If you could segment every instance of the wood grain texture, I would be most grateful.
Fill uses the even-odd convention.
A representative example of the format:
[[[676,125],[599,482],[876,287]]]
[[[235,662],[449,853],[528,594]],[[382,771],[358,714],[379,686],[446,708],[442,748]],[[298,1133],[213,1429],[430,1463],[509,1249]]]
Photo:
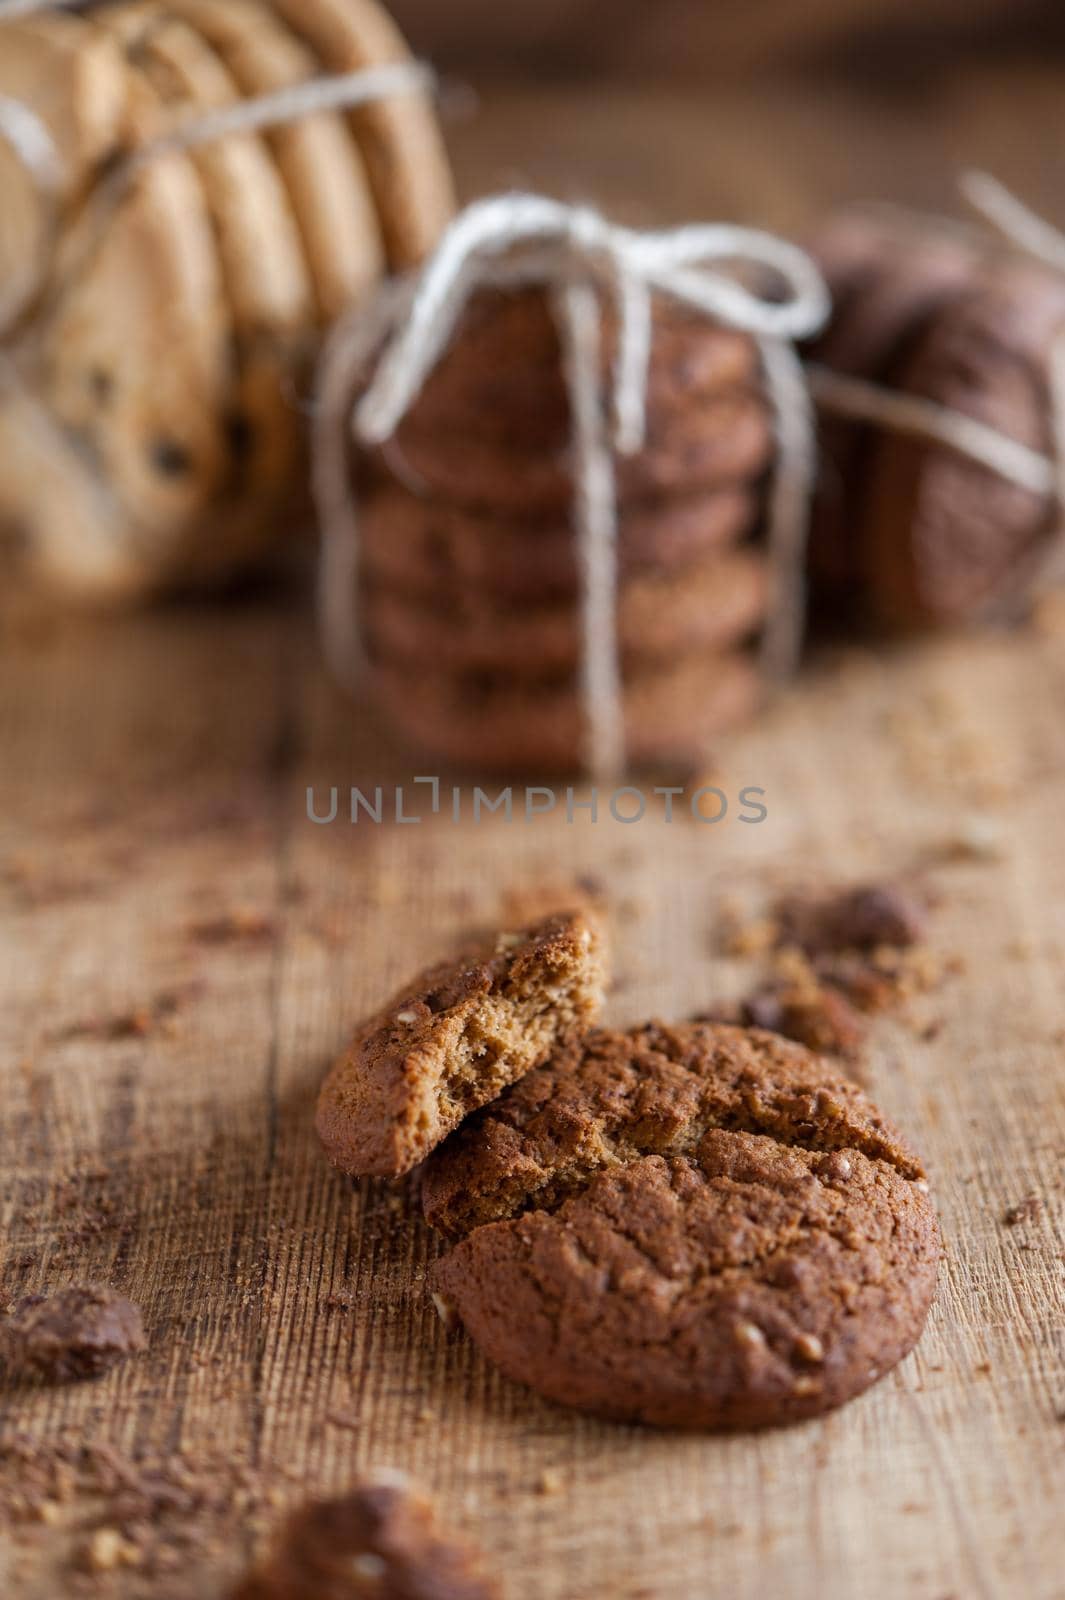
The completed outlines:
[[[767,718],[720,750],[722,787],[764,786],[771,814],[764,825],[564,820],[317,826],[306,819],[306,787],[409,784],[422,767],[324,680],[303,603],[264,599],[233,609],[176,609],[103,627],[69,626],[6,645],[0,677],[0,1017],[3,1294],[10,1297],[95,1278],[115,1284],[143,1306],[151,1348],[97,1384],[4,1394],[2,1436],[108,1444],[147,1467],[175,1459],[244,1465],[271,1486],[252,1516],[232,1494],[222,1543],[190,1546],[163,1577],[129,1566],[74,1582],[69,1569],[108,1507],[71,1500],[47,1524],[16,1519],[3,1538],[0,1591],[33,1600],[80,1593],[217,1600],[287,1502],[341,1489],[370,1464],[409,1468],[475,1533],[506,1577],[508,1600],[665,1597],[810,1600],[1062,1600],[1065,1554],[1060,1504],[1065,1427],[1065,1073],[1065,633],[954,641],[821,663]],[[597,1424],[544,1404],[497,1376],[459,1334],[444,1332],[423,1291],[434,1249],[405,1191],[343,1183],[320,1159],[310,1120],[316,1084],[356,1020],[398,981],[476,925],[501,917],[508,894],[595,873],[609,889],[618,973],[610,1020],[685,1016],[746,987],[753,967],[721,953],[725,903],[796,882],[889,876],[921,865],[941,894],[931,943],[965,965],[913,1022],[877,1026],[868,1086],[927,1154],[947,1250],[938,1302],[918,1352],[867,1395],[825,1421],[758,1437],[692,1438]],[[847,158],[805,105],[772,108],[728,174],[712,129],[739,128],[737,105],[713,106],[706,150],[685,169],[650,153],[687,148],[705,108],[675,100],[548,102],[513,96],[456,138],[471,192],[521,148],[539,175],[667,216],[741,200],[743,213],[788,219],[888,167],[888,132],[855,122]],[[976,812],[998,820],[1001,857],[946,862],[964,819]],[[946,114],[908,198],[944,182],[961,136]],[[898,123],[899,164],[931,129]],[[1033,1195],[1043,1203],[1032,1219],[1006,1227],[1006,1210]],[[1033,142],[1051,125],[1052,104],[1034,97]],[[18,1465],[0,1464],[0,1489],[17,1491]],[[1009,150],[1017,177],[1035,145]]]

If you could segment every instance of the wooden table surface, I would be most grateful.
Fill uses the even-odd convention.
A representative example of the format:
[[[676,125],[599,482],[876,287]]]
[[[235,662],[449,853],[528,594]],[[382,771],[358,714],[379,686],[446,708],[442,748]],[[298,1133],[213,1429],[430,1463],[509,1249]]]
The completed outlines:
[[[224,1504],[161,1514],[175,1564],[162,1575],[128,1564],[74,1579],[94,1530],[116,1519],[108,1500],[80,1494],[10,1526],[0,1567],[3,1594],[219,1597],[283,1507],[308,1492],[338,1491],[370,1465],[412,1470],[478,1538],[505,1576],[508,1600],[689,1596],[738,1600],[1059,1600],[1065,1593],[1065,1328],[1062,1213],[1065,1200],[1065,633],[1061,626],[821,660],[767,718],[720,749],[722,787],[763,786],[770,814],[763,825],[642,822],[428,818],[413,826],[309,822],[305,790],[401,784],[424,770],[323,676],[304,600],[265,595],[231,606],[177,608],[104,626],[72,625],[7,645],[0,672],[0,1050],[3,1072],[2,1293],[9,1298],[89,1279],[113,1283],[144,1307],[150,1348],[98,1383],[4,1395],[0,1496],[15,1511],[20,1484],[63,1441],[108,1446],[141,1471],[217,1472]],[[593,873],[606,884],[617,951],[611,1021],[684,1016],[745,987],[755,967],[723,952],[724,907],[738,895],[753,906],[784,883],[892,876],[920,867],[938,893],[931,947],[961,969],[908,1019],[877,1024],[866,1071],[872,1092],[926,1152],[947,1241],[940,1293],[920,1349],[867,1395],[824,1421],[749,1438],[690,1437],[598,1424],[549,1406],[500,1378],[428,1305],[423,1275],[436,1247],[403,1193],[342,1182],[320,1159],[310,1121],[322,1069],[366,1007],[471,927],[505,916],[510,896]],[[1050,76],[1024,84],[1026,119],[1016,120],[1017,86],[962,84],[948,105],[869,111],[808,96],[702,104],[670,92],[493,96],[452,134],[470,192],[518,176],[662,219],[725,209],[790,225],[821,200],[862,190],[942,203],[960,159],[986,160],[1049,207],[1064,163]],[[951,860],[977,818],[998,830],[986,857]],[[1030,1217],[1008,1227],[1006,1211],[1033,1196]]]

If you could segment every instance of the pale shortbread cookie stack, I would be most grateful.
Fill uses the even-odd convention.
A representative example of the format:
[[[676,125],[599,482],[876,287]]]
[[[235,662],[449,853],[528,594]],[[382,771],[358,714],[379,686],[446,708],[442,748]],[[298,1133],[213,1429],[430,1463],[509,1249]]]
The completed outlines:
[[[47,13],[2,27],[0,95],[21,101],[45,125],[58,157],[50,202],[9,144],[0,142],[0,283],[39,282],[39,291],[4,339],[0,392],[0,571],[5,595],[97,602],[129,601],[227,576],[252,563],[305,519],[308,421],[301,407],[323,332],[342,311],[364,299],[387,273],[416,265],[433,247],[454,209],[449,168],[428,89],[398,93],[353,111],[316,113],[264,133],[237,133],[197,148],[156,155],[125,182],[130,155],[204,114],[314,79],[409,60],[406,44],[375,0],[134,0],[81,14]]]

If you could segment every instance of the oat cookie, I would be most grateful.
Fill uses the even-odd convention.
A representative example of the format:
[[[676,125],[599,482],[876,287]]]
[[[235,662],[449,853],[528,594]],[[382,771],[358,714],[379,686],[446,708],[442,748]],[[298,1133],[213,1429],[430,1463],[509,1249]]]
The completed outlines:
[[[456,209],[453,180],[434,108],[428,95],[406,93],[367,104],[350,114],[351,123],[364,155],[391,266],[397,271],[421,262],[434,248]],[[331,72],[348,72],[410,59],[406,44],[386,11],[372,0],[274,0],[274,8],[294,31],[305,40]]]
[[[673,1027],[652,1023],[623,1034],[600,1031],[567,1047],[464,1125],[427,1165],[422,1196],[427,1219],[456,1242],[433,1270],[433,1289],[503,1372],[553,1400],[606,1417],[687,1428],[748,1429],[810,1418],[851,1399],[898,1363],[918,1340],[934,1293],[939,1254],[938,1228],[919,1159],[859,1089],[819,1057],[770,1033],[705,1022]]]
[[[427,676],[377,661],[372,668],[373,681],[393,728],[404,739],[448,763],[489,772],[521,773],[535,778],[579,769],[586,753],[586,713],[572,674],[542,680],[497,673]],[[632,669],[622,686],[628,761],[634,765],[691,761],[706,756],[718,736],[751,718],[764,698],[765,686],[755,660],[741,651],[728,654],[697,653],[670,663]]]
[[[317,1129],[330,1161],[347,1173],[397,1176],[411,1169],[470,1113],[543,1060],[554,1048],[591,1025],[600,1008],[605,980],[601,929],[591,913],[560,913],[523,931],[499,933],[457,958],[437,964],[407,985],[361,1028],[326,1078],[318,1102]]]
[[[318,321],[325,327],[377,285],[385,269],[384,244],[364,161],[345,118],[337,113],[324,113],[298,119],[267,135],[302,235],[306,258],[315,287]],[[270,6],[256,0],[174,0],[171,9],[192,25],[218,53],[248,99],[286,88],[313,78],[322,68],[312,51],[281,20]]]
[[[514,608],[502,607],[469,590],[453,595],[451,602],[439,595],[435,604],[414,602],[384,585],[373,584],[364,596],[365,629],[377,658],[426,671],[498,670],[519,676],[530,669],[535,677],[553,669],[574,669],[581,655],[581,618],[576,599],[567,604]],[[769,602],[770,580],[767,558],[750,550],[718,556],[674,576],[642,576],[623,582],[618,595],[618,630],[621,659],[627,664],[668,660],[696,651],[722,651],[750,637],[764,621]]]
[[[369,489],[360,507],[360,538],[365,573],[416,600],[448,604],[472,590],[507,604],[535,604],[576,599],[580,586],[573,520],[564,513],[537,519],[477,514],[418,497],[395,483],[378,483]],[[756,489],[740,487],[628,504],[620,508],[618,546],[619,580],[646,575],[676,575],[733,545],[753,530],[761,505]]]
[[[442,1524],[434,1504],[400,1473],[374,1473],[338,1500],[309,1502],[289,1516],[276,1549],[264,1565],[238,1585],[230,1600],[332,1600],[441,1600],[502,1600],[499,1584],[485,1573],[479,1552]]]

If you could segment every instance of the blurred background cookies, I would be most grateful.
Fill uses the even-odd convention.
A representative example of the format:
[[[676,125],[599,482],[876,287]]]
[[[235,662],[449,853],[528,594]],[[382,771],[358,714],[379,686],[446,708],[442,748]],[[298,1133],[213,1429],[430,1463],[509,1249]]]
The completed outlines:
[[[449,761],[506,771],[564,770],[580,764],[585,715],[577,678],[583,649],[569,408],[555,323],[542,290],[483,290],[471,301],[448,348],[391,441],[363,463],[360,487],[362,546],[361,611],[376,690],[396,731],[416,746]],[[637,455],[615,458],[619,514],[617,622],[628,757],[631,762],[698,760],[714,736],[752,715],[763,695],[757,648],[773,599],[772,572],[759,537],[765,476],[774,457],[774,430],[752,339],[661,300],[655,307],[646,440]],[[617,332],[609,312],[604,315],[603,383],[612,369]]]
[[[130,0],[75,14],[57,12],[3,24],[0,93],[21,100],[49,132],[57,160],[45,186],[7,142],[0,146],[5,205],[0,236],[4,281],[36,284],[36,293],[4,337],[0,370],[0,552],[6,601],[127,602],[238,573],[307,523],[307,425],[300,398],[308,391],[322,334],[337,315],[372,292],[385,274],[415,265],[434,246],[454,207],[451,176],[427,85],[351,111],[322,111],[266,132],[241,132],[186,150],[171,148],[131,168],[130,158],[203,115],[312,79],[410,59],[402,38],[373,0]]]

